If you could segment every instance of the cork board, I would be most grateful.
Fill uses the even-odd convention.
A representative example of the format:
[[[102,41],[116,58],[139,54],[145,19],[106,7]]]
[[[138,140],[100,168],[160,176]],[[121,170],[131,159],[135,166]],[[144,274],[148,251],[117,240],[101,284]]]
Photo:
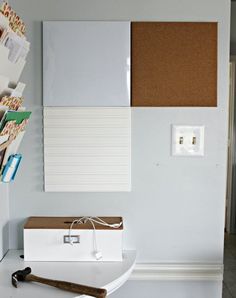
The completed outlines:
[[[187,22],[132,22],[132,29],[132,106],[188,106],[217,107],[217,23]]]

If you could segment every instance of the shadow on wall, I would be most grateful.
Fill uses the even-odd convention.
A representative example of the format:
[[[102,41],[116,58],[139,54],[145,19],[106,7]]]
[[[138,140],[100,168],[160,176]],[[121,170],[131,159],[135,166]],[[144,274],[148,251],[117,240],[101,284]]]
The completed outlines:
[[[21,219],[19,218],[15,220],[10,220],[10,231],[12,228],[12,226],[16,226],[17,228],[17,239],[15,239],[19,242],[16,242],[20,245],[18,245],[18,249],[23,249],[23,236],[24,226],[27,219],[28,218]],[[14,249],[14,245],[13,248],[10,243],[10,249]],[[32,216],[34,216],[33,214]]]
[[[236,42],[231,42],[230,49],[231,56],[232,55],[236,55]]]
[[[2,239],[1,244],[2,242],[2,247],[0,249],[3,253],[3,255],[8,251],[9,247],[9,222],[5,224],[2,228]]]

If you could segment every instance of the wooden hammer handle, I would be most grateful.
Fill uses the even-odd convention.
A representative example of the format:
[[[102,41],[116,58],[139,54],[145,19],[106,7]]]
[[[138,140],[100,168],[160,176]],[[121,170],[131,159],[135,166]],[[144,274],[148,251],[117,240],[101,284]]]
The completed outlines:
[[[64,281],[63,281],[48,279],[36,276],[32,274],[30,274],[26,276],[25,280],[28,281],[36,282],[44,284],[58,288],[62,290],[63,290],[75,293],[87,295],[98,298],[105,298],[107,293],[106,289],[92,287],[84,285],[77,284]]]

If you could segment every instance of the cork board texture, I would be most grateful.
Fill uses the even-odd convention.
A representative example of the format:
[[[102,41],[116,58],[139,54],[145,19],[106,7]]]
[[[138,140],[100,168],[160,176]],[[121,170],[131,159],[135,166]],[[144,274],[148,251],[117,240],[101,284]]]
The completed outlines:
[[[190,107],[194,106],[209,107],[213,107],[217,106],[217,23],[201,22],[132,22],[132,106],[154,106],[158,107],[179,106],[185,106]]]

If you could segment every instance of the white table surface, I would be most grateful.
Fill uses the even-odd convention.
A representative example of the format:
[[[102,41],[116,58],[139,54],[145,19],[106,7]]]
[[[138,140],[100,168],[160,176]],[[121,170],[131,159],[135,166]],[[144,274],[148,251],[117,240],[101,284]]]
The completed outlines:
[[[108,295],[118,289],[121,285],[127,281],[132,271],[135,264],[136,255],[136,251],[123,251],[123,262],[26,262],[19,256],[23,254],[23,251],[17,250],[10,250],[0,264],[0,297],[5,298],[75,298],[79,295],[57,289],[52,287],[36,283],[28,282],[19,282],[18,288],[14,288],[11,283],[11,276],[15,271],[24,269],[26,267],[31,267],[32,270],[32,274],[51,279],[61,280],[103,288],[107,289]],[[78,297],[82,298],[90,296],[83,295]]]

